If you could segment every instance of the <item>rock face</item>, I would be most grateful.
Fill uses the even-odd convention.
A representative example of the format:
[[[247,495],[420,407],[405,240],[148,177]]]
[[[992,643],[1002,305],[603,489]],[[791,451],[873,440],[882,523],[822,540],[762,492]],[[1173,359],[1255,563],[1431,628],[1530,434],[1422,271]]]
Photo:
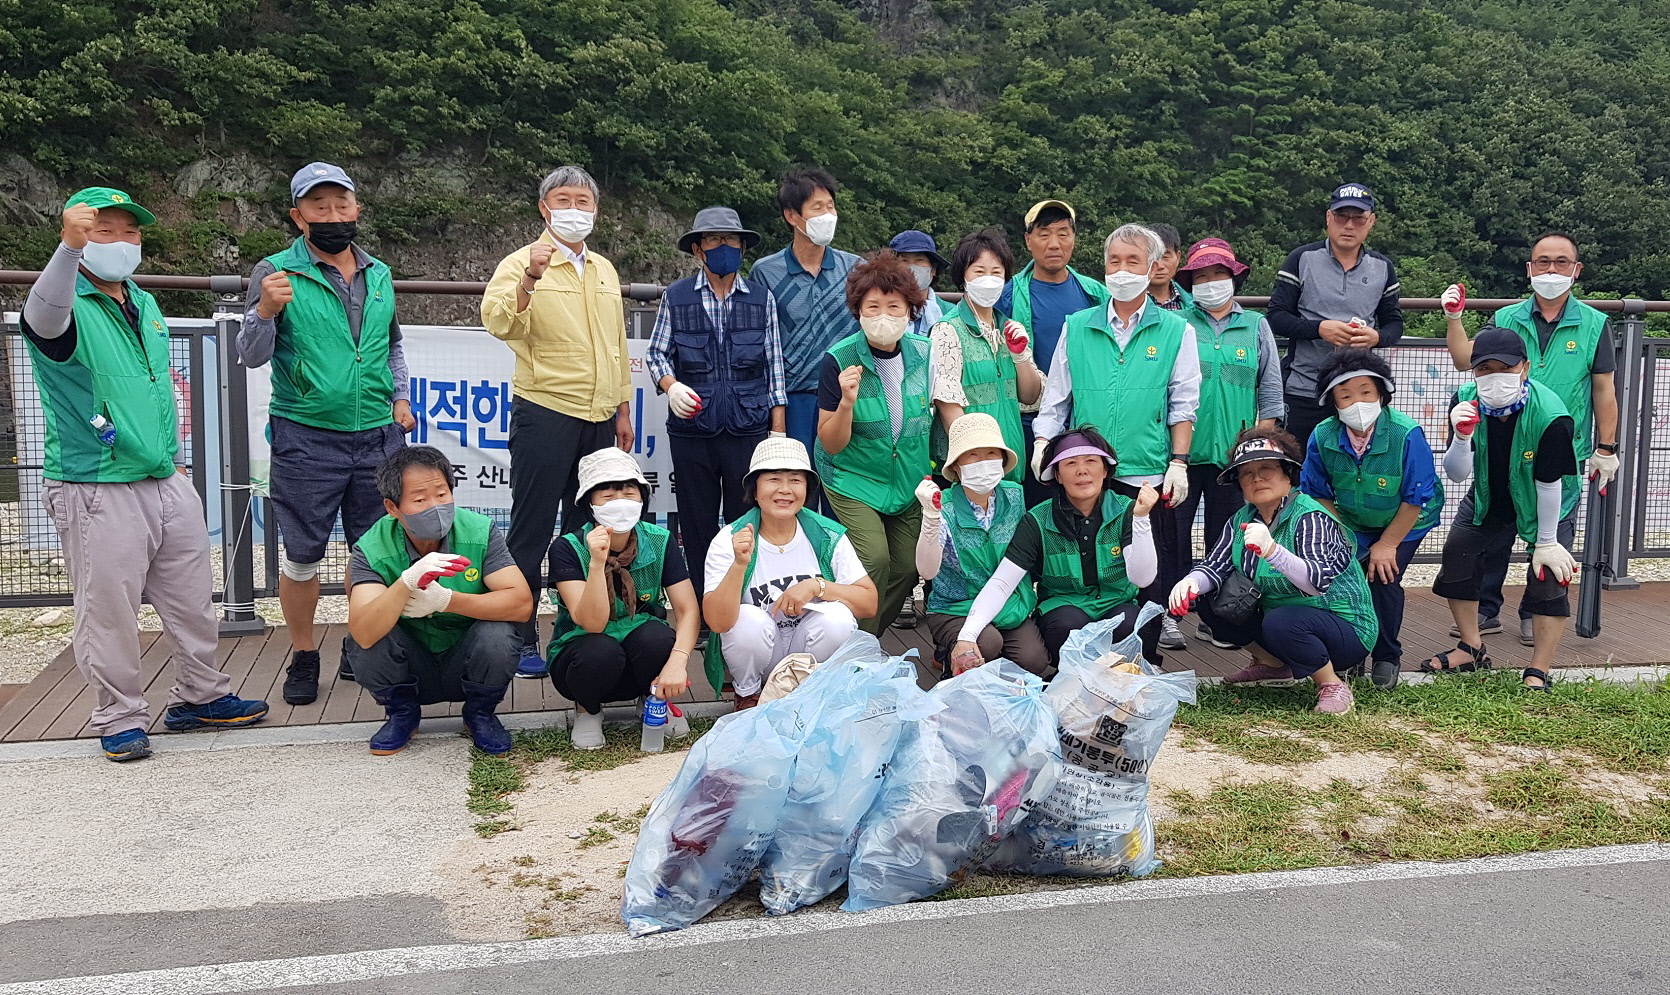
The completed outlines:
[[[245,155],[206,158],[196,161],[182,168],[174,177],[173,187],[181,197],[189,199],[197,197],[204,190],[233,195],[261,195],[282,186],[284,179],[274,170]]]
[[[52,175],[15,154],[0,156],[0,217],[10,224],[27,225],[54,223],[61,216],[64,197]]]

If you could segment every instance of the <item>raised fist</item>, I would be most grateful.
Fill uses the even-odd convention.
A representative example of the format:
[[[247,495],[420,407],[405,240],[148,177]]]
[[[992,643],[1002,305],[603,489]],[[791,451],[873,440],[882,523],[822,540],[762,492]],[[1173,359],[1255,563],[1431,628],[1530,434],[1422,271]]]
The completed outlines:
[[[531,247],[529,264],[526,272],[536,280],[542,277],[550,265],[554,250],[554,246],[543,242],[537,242]]]
[[[256,309],[258,316],[269,320],[277,317],[294,298],[293,288],[286,271],[276,270],[261,280],[261,296]]]
[[[61,236],[63,243],[70,248],[79,251],[88,243],[97,218],[97,209],[87,205],[76,205],[64,209]]]

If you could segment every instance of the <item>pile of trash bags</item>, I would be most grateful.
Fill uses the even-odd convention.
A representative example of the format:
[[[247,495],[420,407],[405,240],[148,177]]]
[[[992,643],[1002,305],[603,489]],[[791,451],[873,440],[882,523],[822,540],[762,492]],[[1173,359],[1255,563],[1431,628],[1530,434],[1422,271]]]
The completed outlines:
[[[846,911],[860,911],[932,896],[979,868],[1034,874],[1142,876],[1157,866],[1146,801],[1148,771],[1180,702],[1195,700],[1193,673],[1161,674],[1141,662],[1139,640],[1114,643],[1110,621],[1077,632],[1063,649],[1059,674],[1050,686],[1007,660],[994,661],[923,692],[909,657],[889,657],[868,634],[859,633],[782,698],[724,717],[694,745],[678,775],[650,807],[627,871],[621,915],[633,937],[687,927],[730,898],[758,871],[763,905],[774,916],[816,903],[847,885]]]

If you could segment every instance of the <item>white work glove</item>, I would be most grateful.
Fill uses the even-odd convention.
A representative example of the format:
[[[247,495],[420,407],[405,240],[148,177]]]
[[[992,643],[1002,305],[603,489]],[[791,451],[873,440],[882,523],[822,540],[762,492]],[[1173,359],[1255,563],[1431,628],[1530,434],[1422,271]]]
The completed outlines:
[[[676,381],[666,389],[669,408],[676,417],[687,420],[695,416],[701,410],[702,402],[698,395],[691,389],[680,382]]]
[[[1605,496],[1607,485],[1616,478],[1620,467],[1619,457],[1615,454],[1606,454],[1596,450],[1589,459],[1586,470],[1589,478],[1599,484],[1601,496]]]
[[[1461,439],[1470,441],[1479,423],[1480,419],[1477,402],[1471,401],[1462,401],[1452,408],[1450,415],[1450,421],[1456,436]]]
[[[1031,467],[1035,478],[1042,481],[1043,458],[1048,444],[1048,440],[1040,438],[1035,439],[1031,462]]]
[[[1546,580],[1548,572],[1552,572],[1555,581],[1563,586],[1569,585],[1576,571],[1576,563],[1570,551],[1558,543],[1536,545],[1531,555],[1531,568],[1536,574],[1538,580]]]
[[[454,591],[438,583],[433,583],[425,588],[418,588],[411,593],[401,613],[402,617],[421,618],[446,610]]]
[[[1184,616],[1190,612],[1201,594],[1198,584],[1194,579],[1187,577],[1175,584],[1170,593],[1169,600],[1170,614],[1176,617]]]
[[[915,490],[915,496],[921,506],[924,519],[939,519],[942,514],[942,504],[941,491],[934,483],[930,477],[926,477],[917,486]]]
[[[1268,557],[1277,547],[1269,528],[1260,521],[1254,520],[1242,525],[1244,545],[1261,557]]]
[[[1443,310],[1447,318],[1459,319],[1465,308],[1466,296],[1464,283],[1451,284],[1440,297]]]
[[[777,439],[786,438],[786,432],[780,431],[772,431],[768,433],[768,438]]]
[[[468,568],[470,564],[468,558],[449,553],[444,553],[437,551],[423,555],[402,573],[400,578],[409,591],[415,592],[420,590],[420,584],[427,575],[432,581],[435,576],[451,576]]]
[[[1186,501],[1189,493],[1188,468],[1185,464],[1173,461],[1169,463],[1164,474],[1161,493],[1168,507],[1177,507]]]

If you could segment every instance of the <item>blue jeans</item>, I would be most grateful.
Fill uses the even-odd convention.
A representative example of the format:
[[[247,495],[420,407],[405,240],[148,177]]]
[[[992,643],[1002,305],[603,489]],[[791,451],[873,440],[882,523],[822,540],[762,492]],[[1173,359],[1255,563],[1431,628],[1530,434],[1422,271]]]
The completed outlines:
[[[810,455],[816,438],[818,418],[817,395],[815,391],[788,393],[785,414],[785,430],[788,437],[802,442]]]
[[[1247,622],[1236,624],[1217,616],[1211,609],[1209,599],[1202,599],[1197,609],[1216,639],[1241,647],[1254,642],[1288,667],[1296,677],[1308,677],[1331,662],[1339,675],[1359,664],[1369,654],[1352,625],[1344,619],[1320,608],[1308,606],[1287,606],[1260,612]]]
[[[1370,578],[1368,584],[1374,610],[1380,622],[1379,634],[1372,653],[1372,660],[1400,663],[1403,649],[1399,638],[1405,611],[1406,596],[1402,584],[1403,575],[1420,545],[1421,539],[1409,539],[1399,544],[1396,554],[1397,580],[1391,584],[1380,583]],[[1367,570],[1366,552],[1360,559],[1366,574]],[[1371,542],[1379,537],[1361,536]]]

